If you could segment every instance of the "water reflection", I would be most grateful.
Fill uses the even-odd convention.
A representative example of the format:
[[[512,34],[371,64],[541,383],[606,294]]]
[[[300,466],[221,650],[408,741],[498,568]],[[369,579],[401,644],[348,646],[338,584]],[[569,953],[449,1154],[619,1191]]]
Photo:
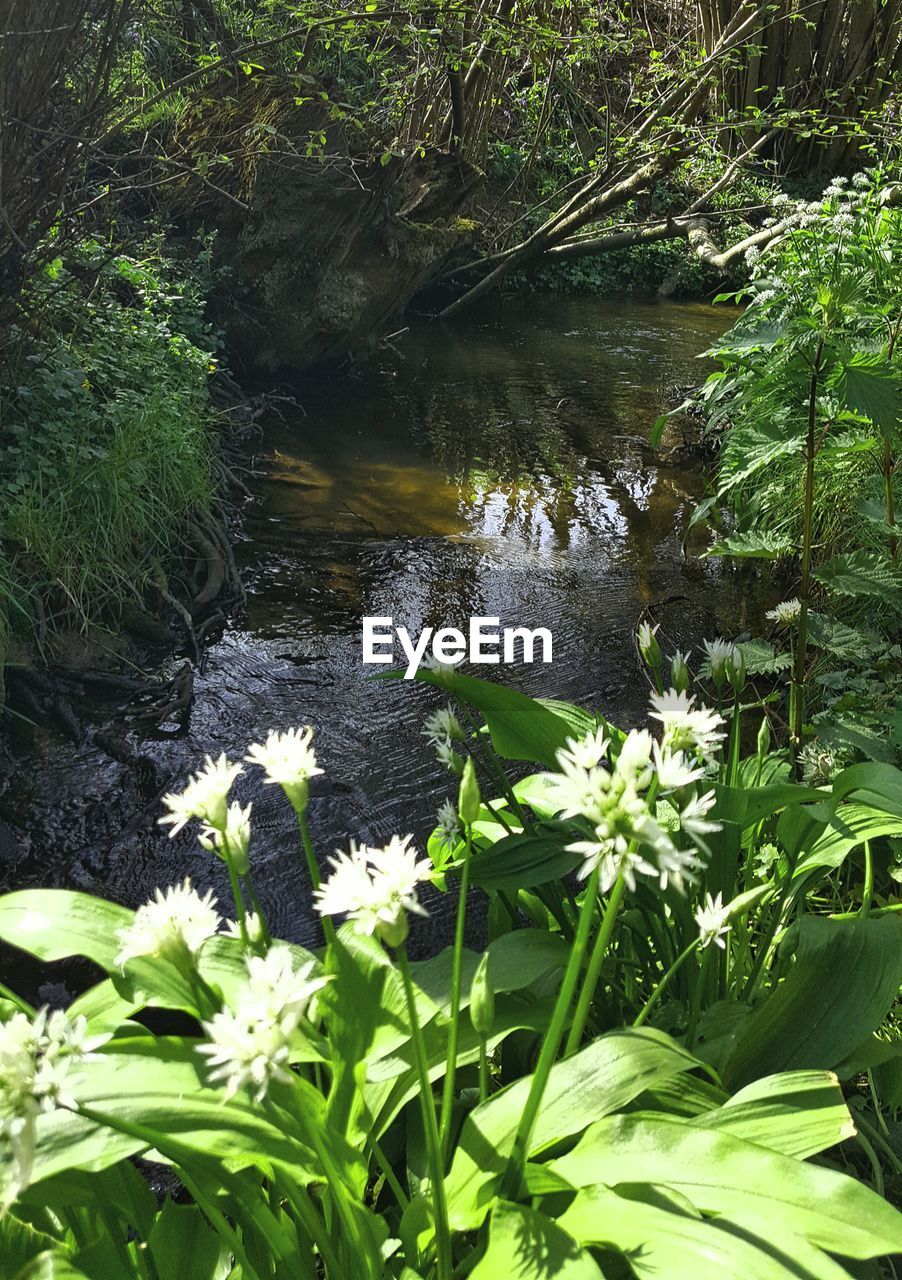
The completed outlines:
[[[16,783],[15,821],[28,827],[28,856],[11,876],[17,881],[69,883],[134,903],[187,870],[228,898],[225,877],[185,832],[171,843],[154,826],[160,787],[177,785],[206,752],[235,752],[270,728],[312,722],[327,775],[312,789],[311,822],[317,844],[327,852],[353,835],[377,841],[396,831],[426,833],[437,804],[451,789],[418,732],[429,696],[411,685],[372,683],[360,661],[361,615],[390,615],[414,633],[424,626],[465,625],[469,615],[498,615],[504,625],[547,626],[554,634],[554,664],[511,668],[505,678],[532,693],[575,699],[624,721],[643,718],[646,690],[632,644],[634,621],[645,604],[675,595],[687,597],[665,616],[669,643],[686,648],[757,607],[730,571],[715,563],[684,564],[678,552],[682,528],[703,486],[694,470],[664,465],[647,449],[647,433],[671,386],[699,380],[696,357],[727,324],[727,315],[702,306],[629,306],[589,300],[523,299],[504,303],[459,327],[417,325],[374,365],[306,382],[294,390],[300,405],[267,423],[239,555],[248,581],[248,613],[210,652],[196,682],[197,698],[186,736],[135,744],[156,765],[159,786],[139,795],[129,774],[92,746],[48,745],[37,771],[27,763]],[[262,896],[280,933],[311,939],[308,889],[296,858],[293,820],[272,789],[245,774],[235,792],[255,804],[254,859]],[[419,928],[420,946],[433,946],[444,914],[439,903],[432,922]],[[117,809],[104,802],[118,793],[125,797]]]

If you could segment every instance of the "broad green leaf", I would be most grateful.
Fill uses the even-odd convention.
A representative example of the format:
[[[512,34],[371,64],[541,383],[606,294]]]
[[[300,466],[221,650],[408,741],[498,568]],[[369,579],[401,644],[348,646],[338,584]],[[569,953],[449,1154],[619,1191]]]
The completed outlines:
[[[499,1280],[502,1276],[508,1280],[602,1280],[602,1273],[589,1254],[551,1219],[534,1209],[521,1205],[498,1201],[492,1211],[488,1246],[484,1255],[471,1274],[472,1280]]]
[[[879,809],[902,818],[902,771],[893,766],[880,763],[854,764],[840,772],[834,780],[832,790],[834,803],[847,799]]]
[[[572,833],[560,828],[550,832],[544,827],[535,831],[506,837],[472,859],[470,871],[471,883],[486,890],[530,888],[563,878],[576,868],[582,860],[580,854],[568,850],[565,845],[568,840],[572,840]]]
[[[811,843],[797,863],[793,878],[800,878],[816,868],[840,866],[849,853],[866,841],[887,835],[902,835],[902,818],[864,805],[852,804],[843,804],[837,810],[827,828]]]
[[[0,938],[46,961],[54,961],[75,956],[86,956],[108,971],[115,970],[115,958],[120,950],[116,931],[130,925],[135,912],[111,902],[84,893],[62,890],[40,889],[12,892],[0,898]]]
[[[198,1208],[192,1205],[178,1205],[168,1199],[159,1214],[149,1237],[148,1244],[159,1280],[215,1280],[221,1272],[221,1266],[227,1255],[225,1246],[211,1229]]]
[[[91,1276],[75,1264],[67,1254],[60,1249],[42,1253],[14,1275],[13,1280],[94,1280]]]
[[[743,830],[789,807],[794,807],[813,800],[825,800],[830,793],[814,788],[792,783],[779,782],[759,787],[734,788],[721,784],[715,784],[716,803],[711,815],[719,821],[732,823]]]
[[[731,1097],[722,1105],[693,1118],[690,1123],[707,1128],[714,1128],[785,1154],[803,1159],[821,1152],[854,1135],[855,1128],[836,1076],[830,1071],[791,1071],[758,1079]]]
[[[894,366],[881,356],[870,353],[856,353],[844,367],[845,396],[848,408],[868,419],[892,442],[897,442],[902,421],[902,383]]]
[[[592,1125],[571,1152],[551,1162],[551,1169],[573,1186],[636,1184],[675,1189],[702,1213],[714,1214],[767,1241],[769,1231],[784,1230],[805,1238],[813,1247],[861,1260],[902,1250],[902,1215],[868,1187],[850,1177],[830,1169],[816,1167],[724,1132],[702,1128],[670,1116],[609,1116]]]
[[[786,978],[743,1024],[722,1075],[729,1088],[739,1087],[776,1071],[806,1068],[832,1069],[848,1056],[879,1026],[895,1000],[902,977],[902,920],[890,916],[839,921],[805,915],[799,922],[797,955]]]
[[[723,496],[734,486],[744,481],[761,469],[769,465],[778,458],[801,451],[804,443],[804,433],[793,424],[771,422],[749,424],[734,428],[727,437],[720,454],[718,477],[719,496]]]
[[[295,1177],[310,1180],[318,1176],[316,1160],[287,1115],[274,1122],[243,1092],[225,1102],[223,1090],[206,1085],[201,1058],[191,1040],[146,1035],[113,1039],[95,1059],[82,1065],[72,1086],[81,1105],[109,1118],[153,1130],[162,1139],[170,1136],[186,1147],[217,1158],[229,1169],[256,1166],[266,1173],[274,1164],[289,1168]],[[38,1117],[33,1184],[70,1167],[92,1171],[104,1170],[123,1157],[146,1149],[150,1144],[74,1113],[58,1110]],[[310,1123],[323,1124],[324,1103],[318,1092],[298,1078],[294,1087],[302,1091]]]
[[[59,1247],[60,1242],[50,1235],[33,1227],[27,1223],[18,1219],[10,1212],[6,1212],[0,1216],[0,1275],[13,1277],[18,1274],[21,1269],[38,1257]]]
[[[732,534],[721,539],[704,553],[710,557],[758,558],[765,559],[779,559],[791,554],[794,549],[793,544],[783,536],[765,531],[751,531]]]
[[[520,991],[555,969],[565,967],[570,948],[561,937],[539,929],[518,929],[493,940],[487,948],[487,981],[492,991],[497,994]],[[451,1001],[450,991],[454,949],[450,946],[431,959],[412,966],[416,984],[446,1016],[450,1013]],[[481,957],[465,947],[462,951],[461,1008],[467,1008],[470,996],[470,987]]]
[[[879,597],[881,602],[897,609],[902,608],[902,576],[887,556],[863,550],[859,550],[835,557],[818,568],[813,576],[831,592],[842,595],[854,596]]]
[[[605,1186],[589,1186],[580,1191],[566,1212],[558,1219],[559,1225],[581,1242],[617,1248],[626,1256],[633,1274],[641,1280],[843,1280],[847,1280],[849,1274],[822,1254],[816,1254],[816,1271],[800,1263],[798,1253],[805,1251],[804,1242],[792,1235],[784,1242],[793,1252],[783,1253],[763,1239],[748,1239],[732,1230],[728,1222],[710,1221],[678,1210],[680,1201],[671,1193],[660,1191],[640,1197],[633,1188],[611,1189]]]
[[[533,1134],[531,1152],[580,1132],[595,1119],[621,1108],[655,1084],[699,1067],[699,1062],[663,1033],[644,1028],[607,1033],[567,1060],[557,1063],[552,1069]],[[525,1077],[476,1107],[465,1120],[447,1182],[448,1210],[453,1227],[463,1230],[477,1228],[488,1211],[496,1185],[505,1167],[531,1084],[531,1077]]]

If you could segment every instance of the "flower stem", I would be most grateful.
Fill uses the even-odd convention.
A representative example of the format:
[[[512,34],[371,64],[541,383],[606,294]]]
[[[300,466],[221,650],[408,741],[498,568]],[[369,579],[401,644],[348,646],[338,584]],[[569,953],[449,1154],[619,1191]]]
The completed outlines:
[[[806,676],[808,613],[811,584],[811,559],[813,504],[815,475],[817,398],[824,341],[821,336],[814,359],[809,389],[805,462],[805,482],[803,512],[803,532],[801,564],[800,610],[793,682],[795,695],[791,727],[791,738],[796,751],[801,741],[804,718],[804,691]]]
[[[462,867],[455,933],[452,969],[451,1009],[448,1030],[446,1070],[443,1085],[441,1112],[441,1144],[442,1168],[447,1167],[450,1148],[459,1033],[461,986],[461,974],[470,862],[473,853],[469,826],[466,839],[467,850]]]
[[[542,1045],[527,1098],[500,1187],[500,1197],[510,1199],[518,1194],[534,1126],[551,1071],[563,1038],[567,1018],[578,981],[587,947],[598,889],[599,874],[597,868],[590,875],[582,904],[576,933],[562,983]]]
[[[448,1221],[440,1140],[433,1093],[429,1078],[428,1065],[424,1041],[416,1010],[415,997],[406,948],[403,944],[395,950],[406,999],[418,1082],[426,1148],[430,1167],[435,1225],[438,1280],[450,1280],[452,1273],[451,1239]]]
[[[688,944],[671,965],[656,985],[642,1009],[632,1024],[634,1028],[643,1025],[667,987],[673,977],[685,961],[698,947],[701,939],[697,938]]]
[[[481,1104],[487,1100],[488,1094],[489,1079],[487,1049],[486,1039],[480,1036],[479,1045],[479,1100]]]
[[[604,960],[611,938],[616,918],[624,896],[625,888],[623,877],[619,876],[613,887],[597,934],[565,1047],[565,1056],[570,1056],[579,1047],[594,997]]]
[[[312,887],[315,891],[320,886],[321,878],[307,822],[305,808],[297,806],[295,810]],[[329,916],[322,916],[322,925],[327,944],[334,942],[335,936],[334,926]]]

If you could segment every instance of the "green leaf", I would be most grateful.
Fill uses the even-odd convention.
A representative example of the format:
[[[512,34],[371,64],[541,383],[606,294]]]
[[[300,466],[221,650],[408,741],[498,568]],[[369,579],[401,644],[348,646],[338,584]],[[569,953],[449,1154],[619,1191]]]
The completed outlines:
[[[855,1128],[836,1076],[826,1071],[791,1071],[768,1076],[755,1081],[728,1099],[724,1104],[693,1118],[690,1123],[731,1133],[735,1136],[797,1158],[808,1158],[854,1136]]]
[[[0,1275],[13,1277],[17,1275],[21,1269],[38,1257],[57,1248],[59,1243],[51,1235],[39,1230],[13,1216],[11,1212],[5,1212],[0,1218]]]
[[[0,897],[0,938],[46,961],[54,961],[78,955],[90,958],[107,971],[115,970],[115,958],[120,950],[116,931],[130,925],[135,912],[111,902],[84,893],[62,890],[40,889],[14,892]]]
[[[860,846],[866,841],[889,835],[902,835],[902,818],[868,806],[853,804],[844,804],[839,807],[826,829],[812,841],[796,864],[794,878],[800,878],[817,868],[835,868],[840,866],[851,851]]]
[[[12,1280],[93,1280],[90,1276],[73,1262],[70,1256],[60,1250],[40,1254],[16,1274]]]
[[[800,452],[804,443],[804,433],[792,424],[769,422],[743,425],[735,428],[728,435],[721,451],[718,474],[718,484],[719,496],[723,496],[734,486],[741,483],[780,457]]]
[[[705,554],[710,557],[721,557],[778,559],[794,553],[794,546],[785,536],[761,530],[738,533],[723,538],[707,550]]]
[[[505,837],[486,850],[475,855],[471,861],[470,874],[472,885],[488,890],[530,888],[563,878],[580,865],[581,855],[565,849],[565,841],[572,838],[572,833],[561,829],[545,835],[540,829],[535,833],[529,832]]]
[[[888,440],[896,444],[902,419],[902,386],[893,365],[879,355],[867,353],[856,353],[844,367],[845,396],[848,407],[872,422]]]
[[[602,1273],[589,1254],[579,1247],[576,1241],[545,1215],[526,1206],[497,1201],[492,1212],[488,1246],[484,1255],[471,1274],[473,1280],[498,1280],[501,1276],[511,1280],[602,1280]]]
[[[148,1240],[148,1244],[159,1280],[217,1280],[222,1264],[228,1256],[224,1245],[208,1225],[200,1211],[193,1205],[178,1205],[167,1199],[157,1218]]]
[[[902,977],[902,921],[890,916],[839,921],[805,915],[799,922],[797,955],[787,977],[742,1025],[734,1048],[722,1073],[728,1087],[740,1086],[773,1072],[798,1068],[832,1069],[854,1051],[881,1023],[894,1002]]]
[[[830,1169],[816,1167],[724,1132],[701,1128],[673,1117],[639,1115],[608,1117],[593,1125],[571,1152],[551,1162],[551,1168],[573,1186],[646,1184],[650,1187],[665,1186],[679,1192],[701,1213],[717,1215],[719,1222],[727,1220],[764,1241],[781,1229],[806,1239],[813,1247],[860,1260],[902,1250],[902,1214],[859,1181]]]
[[[531,1152],[582,1131],[592,1121],[622,1107],[654,1084],[699,1067],[699,1062],[663,1033],[646,1028],[607,1033],[567,1060],[553,1066],[532,1137]],[[525,1077],[476,1107],[465,1120],[447,1182],[448,1209],[452,1225],[461,1231],[478,1227],[489,1210],[495,1186],[504,1171],[531,1084],[531,1077]]]
[[[813,576],[831,592],[842,595],[854,596],[879,597],[883,603],[897,609],[902,608],[902,576],[887,557],[864,550],[860,550],[836,557],[822,565]]]

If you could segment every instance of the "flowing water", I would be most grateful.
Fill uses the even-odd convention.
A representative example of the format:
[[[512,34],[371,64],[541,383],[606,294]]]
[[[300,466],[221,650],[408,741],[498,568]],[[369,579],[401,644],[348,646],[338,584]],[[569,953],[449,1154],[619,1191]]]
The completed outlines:
[[[648,689],[632,641],[641,609],[676,595],[661,615],[669,649],[755,623],[758,603],[719,561],[681,560],[680,536],[705,484],[697,466],[663,464],[647,446],[648,431],[675,385],[699,381],[705,370],[696,358],[727,325],[729,314],[699,305],[520,298],[497,306],[459,327],[417,323],[371,364],[301,382],[265,426],[238,552],[248,588],[247,611],[207,653],[189,723],[183,734],[156,733],[138,746],[155,764],[155,782],[142,790],[128,771],[93,746],[47,741],[25,760],[0,803],[0,814],[12,823],[3,873],[7,886],[43,883],[83,888],[133,904],[187,872],[229,900],[223,868],[199,849],[188,831],[170,841],[155,824],[161,788],[177,787],[206,753],[236,753],[271,729],[312,723],[325,776],[313,784],[309,818],[317,846],[326,853],[353,837],[378,843],[398,830],[425,838],[438,803],[454,790],[419,731],[435,695],[412,683],[373,681],[361,661],[361,616],[390,616],[414,634],[424,626],[466,625],[470,615],[499,616],[502,626],[548,627],[554,636],[553,663],[506,668],[502,677],[527,692],[577,701],[623,723],[643,722]],[[254,801],[253,865],[273,930],[304,942],[316,937],[290,813],[279,792],[250,771],[237,782],[236,795]],[[444,912],[418,928],[420,947],[434,946]]]

